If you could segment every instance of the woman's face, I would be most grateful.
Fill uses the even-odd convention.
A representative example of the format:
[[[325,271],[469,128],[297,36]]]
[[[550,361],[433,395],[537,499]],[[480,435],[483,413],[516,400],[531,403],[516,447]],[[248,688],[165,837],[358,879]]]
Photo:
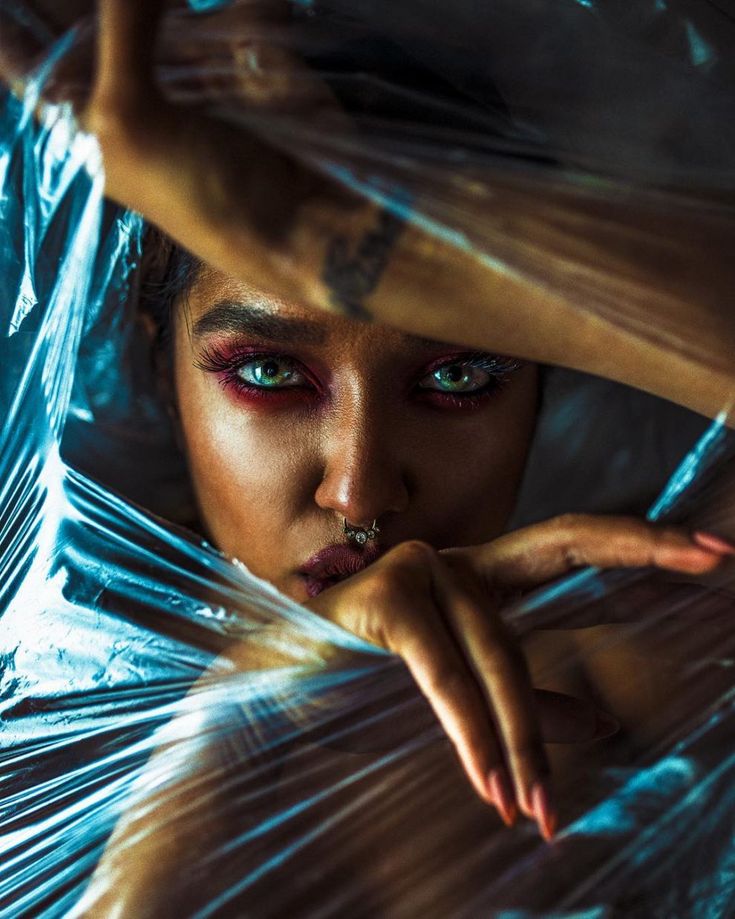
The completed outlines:
[[[174,378],[181,429],[202,522],[215,545],[300,602],[365,566],[381,552],[411,537],[441,548],[482,543],[500,534],[512,509],[536,417],[537,368],[501,357],[415,337],[379,325],[365,324],[288,304],[204,268],[177,314],[174,327]],[[347,547],[343,524],[368,525],[377,519],[381,535],[365,549]]]

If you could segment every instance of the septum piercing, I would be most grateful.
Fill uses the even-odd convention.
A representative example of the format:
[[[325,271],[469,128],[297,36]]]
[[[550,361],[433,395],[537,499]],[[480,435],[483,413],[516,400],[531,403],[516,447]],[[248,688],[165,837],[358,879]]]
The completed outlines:
[[[360,546],[365,545],[368,541],[376,538],[380,531],[377,525],[377,518],[368,528],[350,525],[344,517],[343,530],[348,540],[355,543]]]

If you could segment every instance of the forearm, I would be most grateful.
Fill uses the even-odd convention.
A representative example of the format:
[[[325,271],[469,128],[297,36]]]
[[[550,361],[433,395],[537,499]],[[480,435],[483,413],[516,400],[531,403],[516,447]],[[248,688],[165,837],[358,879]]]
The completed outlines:
[[[735,247],[735,226],[686,215],[670,215],[668,230],[661,227],[661,237],[632,206],[629,215],[621,214],[621,206],[609,204],[610,218],[616,220],[615,234],[606,233],[605,220],[582,213],[574,220],[573,203],[558,215],[580,229],[552,240],[555,202],[549,201],[549,224],[522,225],[534,207],[542,208],[537,195],[532,203],[526,196],[499,196],[491,222],[508,226],[508,238],[491,240],[485,255],[479,242],[476,249],[454,247],[411,226],[399,240],[379,285],[365,303],[372,317],[425,336],[589,372],[635,386],[711,416],[729,408],[735,389],[735,312],[728,308],[730,292],[735,286],[735,273],[727,252]],[[532,248],[543,253],[532,258],[524,251]],[[565,252],[553,251],[564,239]]]
[[[729,407],[735,388],[735,313],[726,307],[735,284],[735,264],[728,254],[735,248],[735,225],[723,219],[685,208],[656,215],[633,203],[585,199],[552,187],[523,189],[491,185],[494,196],[458,197],[455,210],[476,232],[475,240],[446,233],[424,219],[425,203],[419,199],[393,213],[322,177],[253,135],[208,118],[194,133],[173,118],[159,141],[156,129],[137,124],[127,159],[117,129],[106,140],[109,194],[142,213],[207,262],[237,278],[287,298],[359,318],[371,318],[423,336],[586,371],[624,382],[712,416]],[[200,165],[210,159],[207,149],[230,150],[224,167],[209,173]]]
[[[82,122],[99,135],[110,197],[137,210],[202,259],[230,275],[285,298],[358,317],[375,319],[420,335],[600,374],[639,387],[712,416],[728,407],[735,389],[735,314],[727,307],[735,284],[735,221],[708,205],[606,186],[590,187],[545,174],[538,178],[498,171],[493,174],[433,175],[427,186],[393,207],[367,201],[363,193],[316,173],[306,166],[304,125],[324,137],[346,131],[339,112],[325,113],[322,95],[313,92],[313,109],[301,113],[291,138],[283,140],[284,122],[279,114],[282,151],[269,137],[165,100],[154,77],[154,49],[162,3],[145,0],[104,0],[102,4],[98,76]],[[314,75],[294,62],[292,76],[259,103],[282,113],[285,100]],[[248,113],[259,106],[247,97]],[[255,25],[247,19],[244,34]]]

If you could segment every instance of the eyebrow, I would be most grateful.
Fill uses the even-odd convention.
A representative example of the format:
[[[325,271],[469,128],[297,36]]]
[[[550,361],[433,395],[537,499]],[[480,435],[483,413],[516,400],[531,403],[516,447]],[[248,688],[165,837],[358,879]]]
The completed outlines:
[[[279,316],[267,309],[241,301],[229,300],[220,300],[194,323],[192,329],[194,338],[202,338],[209,334],[222,333],[238,333],[277,342],[316,345],[323,344],[326,339],[326,333],[320,322],[304,319]],[[406,342],[418,350],[435,350],[439,348],[446,348],[448,343],[410,333],[403,333]]]
[[[224,300],[217,303],[193,324],[193,334],[196,339],[214,333],[241,333],[268,340],[288,343],[319,344],[324,342],[326,334],[319,322],[276,315],[266,309],[237,301]]]

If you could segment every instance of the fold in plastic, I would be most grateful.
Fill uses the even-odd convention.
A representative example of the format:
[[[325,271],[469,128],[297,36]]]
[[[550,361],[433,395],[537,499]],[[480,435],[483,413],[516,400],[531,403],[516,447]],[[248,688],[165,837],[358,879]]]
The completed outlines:
[[[143,221],[104,202],[97,142],[77,130],[70,108],[40,99],[54,64],[69,53],[70,38],[60,35],[18,93],[2,96],[0,127],[0,915],[269,916],[727,917],[735,911],[732,569],[704,586],[633,572],[584,570],[521,601],[506,616],[519,632],[607,624],[587,631],[587,653],[629,655],[623,678],[645,703],[645,728],[625,742],[602,742],[577,762],[562,760],[557,786],[564,827],[551,846],[527,823],[509,831],[473,796],[445,740],[400,662],[319,619],[164,517],[190,503],[184,472],[147,375],[135,307]],[[711,217],[732,222],[726,203],[735,179],[735,24],[726,3],[602,2],[455,4],[451,10],[415,1],[294,4],[288,24],[270,35],[307,59],[354,115],[359,130],[321,137],[292,113],[257,115],[258,127],[320,169],[372,196],[421,193],[423,229],[536,280],[623,324],[641,320],[636,298],[668,296],[646,277],[620,277],[614,258],[598,260],[573,241],[600,232],[598,199],[626,218],[608,229],[611,249],[629,244],[630,216],[643,200],[658,219],[640,229],[643,247],[668,213],[683,231],[665,241],[672,259],[687,259],[687,237]],[[721,420],[711,423],[613,385],[551,370],[517,522],[569,509],[632,510],[734,534],[729,436]],[[199,57],[177,61],[191,18],[173,14],[163,79],[171,93],[188,98],[237,84],[223,59],[215,11],[198,21]],[[577,665],[574,643],[566,643],[537,685]],[[228,90],[215,103],[224,116],[254,122]],[[674,349],[689,347],[672,327],[647,331]],[[541,193],[533,220],[509,222],[515,202],[524,210]],[[449,187],[473,200],[473,209],[448,204]],[[0,8],[7,17],[34,13],[16,2]],[[728,311],[712,278],[711,302]],[[488,202],[486,221],[476,217],[482,195]]]

